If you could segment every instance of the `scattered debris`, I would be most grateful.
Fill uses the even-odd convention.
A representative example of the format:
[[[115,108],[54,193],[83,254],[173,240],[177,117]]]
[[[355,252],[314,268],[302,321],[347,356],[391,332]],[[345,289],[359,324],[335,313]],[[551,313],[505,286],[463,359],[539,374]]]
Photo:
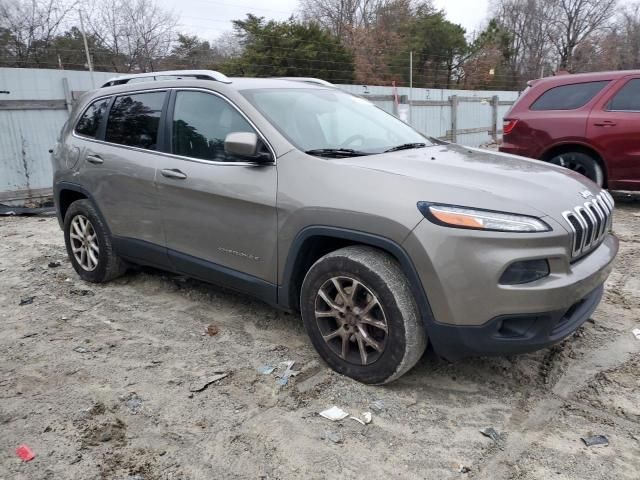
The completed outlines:
[[[214,336],[218,334],[220,329],[219,328],[218,326],[212,324],[208,326],[206,330],[206,334],[210,336]]]
[[[581,439],[587,447],[605,447],[609,445],[609,442],[606,436],[602,435],[594,435],[596,436],[582,437]]]
[[[372,419],[372,414],[369,412],[364,412],[362,415],[363,418],[361,419],[355,416],[350,416],[349,418],[354,420],[361,424],[361,425],[365,426],[370,423],[371,423]]]
[[[342,444],[344,439],[343,440],[343,436],[340,433],[332,431],[326,431],[324,434],[323,439],[327,439],[336,444]]]
[[[298,375],[300,372],[292,369],[296,361],[285,361],[287,362],[282,362],[278,365],[285,368],[284,372],[280,375],[278,377],[277,383],[282,386],[287,385],[290,377]]]
[[[87,353],[90,351],[84,347],[78,346],[72,350],[78,353]]]
[[[492,439],[494,442],[499,443],[501,439],[500,435],[495,429],[491,427],[487,427],[487,428],[480,429],[480,433],[487,437]]]
[[[48,268],[57,268],[61,266],[61,262],[57,261],[53,261],[48,263]]]
[[[459,473],[461,473],[465,474],[470,472],[471,470],[471,468],[462,464],[460,464],[458,470]]]
[[[359,423],[364,426],[366,425],[364,421],[354,416],[350,416],[349,418],[354,420],[358,422]]]
[[[215,374],[195,382],[190,385],[189,390],[191,392],[200,392],[204,390],[211,384],[225,378],[229,375],[229,372],[215,372]]]
[[[13,207],[1,204],[0,205],[0,216],[29,216],[45,214],[50,214],[55,213],[55,208],[53,207],[34,208],[24,207]]]
[[[16,450],[16,454],[25,462],[28,462],[35,458],[35,454],[28,446],[23,444],[24,445],[20,445]]]
[[[260,374],[265,375],[271,375],[277,367],[269,365],[265,365],[260,367],[257,370]]]
[[[640,328],[635,328],[637,329],[633,329],[632,332],[636,339],[639,340],[640,340]]]
[[[83,296],[93,296],[94,294],[94,292],[90,290],[84,289],[72,289],[71,291],[70,289],[70,294],[74,295]]]
[[[336,406],[330,408],[319,413],[321,414],[319,415],[330,420],[333,421],[343,420],[345,418],[349,416],[349,414],[343,410]]]
[[[19,306],[23,306],[32,304],[34,300],[37,297],[33,296],[28,296],[30,297],[25,297],[21,298],[20,303],[19,301]]]
[[[376,413],[380,413],[384,411],[385,410],[385,406],[383,401],[381,400],[375,400],[377,401],[373,401],[370,405],[371,410],[372,410]]]
[[[143,403],[142,399],[139,398],[135,392],[131,392],[128,396],[122,396],[121,398],[125,403],[126,407],[130,410],[130,412],[134,415],[138,414],[142,408]]]

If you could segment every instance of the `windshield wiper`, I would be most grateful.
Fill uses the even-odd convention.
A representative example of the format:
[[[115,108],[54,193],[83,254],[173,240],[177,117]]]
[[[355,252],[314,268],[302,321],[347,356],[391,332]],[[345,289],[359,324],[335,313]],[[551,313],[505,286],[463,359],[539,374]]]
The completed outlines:
[[[305,151],[306,154],[318,156],[335,157],[352,157],[369,155],[368,153],[351,149],[339,148],[325,148],[323,149],[314,149]]]
[[[427,147],[425,143],[407,143],[400,145],[396,146],[384,151],[384,153],[392,152],[401,150],[412,149]]]

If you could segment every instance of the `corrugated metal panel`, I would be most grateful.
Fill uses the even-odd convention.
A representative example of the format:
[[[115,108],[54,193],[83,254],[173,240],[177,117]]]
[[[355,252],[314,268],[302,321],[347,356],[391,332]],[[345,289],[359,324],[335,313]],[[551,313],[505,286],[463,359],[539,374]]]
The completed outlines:
[[[0,179],[0,196],[4,199],[16,196],[27,196],[31,191],[36,196],[36,192],[52,188],[52,172],[48,150],[53,146],[60,130],[67,118],[67,110],[0,110]],[[0,94],[0,100],[65,100],[63,81],[66,77],[71,91],[86,91],[92,89],[92,81],[90,72],[79,71],[36,69],[0,68],[0,91],[8,91],[10,94]],[[97,85],[112,77],[114,73],[94,72],[94,80]]]
[[[452,128],[451,107],[447,105],[443,106],[433,106],[411,106],[411,125],[419,131],[427,135],[435,137],[445,137]],[[502,101],[515,101],[520,93],[511,91],[475,91],[415,88],[411,92],[408,87],[398,87],[397,91],[398,95],[410,95],[413,101],[429,100],[434,101],[448,101],[451,96],[481,98],[489,98],[496,96]],[[471,102],[459,100],[457,130],[484,127],[488,129],[492,127],[492,107],[489,101],[481,102],[477,101]],[[393,95],[393,87],[385,86],[337,85],[343,90],[366,97],[368,95]],[[457,142],[469,146],[478,146],[491,140],[489,133],[462,133],[458,134]],[[497,130],[501,130],[503,116],[510,106],[498,106]],[[393,107],[392,102],[373,101],[374,103],[387,111],[392,112]]]

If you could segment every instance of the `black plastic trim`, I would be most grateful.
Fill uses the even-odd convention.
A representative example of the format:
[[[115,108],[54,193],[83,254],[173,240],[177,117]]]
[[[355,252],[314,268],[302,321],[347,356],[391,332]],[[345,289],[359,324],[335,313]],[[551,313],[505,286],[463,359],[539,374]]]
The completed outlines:
[[[119,256],[136,264],[144,265],[162,269],[167,269],[172,270],[172,268],[166,248],[152,243],[141,240],[125,237],[116,236],[112,238],[114,250]]]
[[[60,181],[54,185],[54,204],[56,208],[56,213],[61,229],[64,225],[64,219],[60,207],[60,195],[63,190],[71,190],[83,194],[93,205],[106,228],[108,233],[111,234],[108,224],[93,196],[83,186],[73,183],[64,181]]]
[[[432,337],[434,330],[438,338],[434,346],[439,355],[451,361],[456,361],[467,357],[485,355],[491,356],[519,354],[538,350],[552,345],[559,342],[568,336],[588,320],[597,307],[603,295],[604,286],[602,284],[573,305],[563,309],[549,312],[526,314],[514,314],[498,316],[479,326],[463,326],[436,324],[432,330]],[[514,336],[500,334],[501,327],[505,321],[517,321],[520,319],[528,325],[526,333]]]
[[[386,251],[395,257],[399,262],[403,271],[407,277],[429,336],[435,322],[432,310],[418,274],[408,254],[398,243],[388,238],[361,231],[319,225],[304,228],[295,238],[290,247],[284,270],[283,284],[278,287],[278,305],[286,309],[294,309],[295,305],[292,302],[294,286],[292,280],[297,261],[301,257],[303,244],[313,237],[327,237],[346,240],[379,248]]]

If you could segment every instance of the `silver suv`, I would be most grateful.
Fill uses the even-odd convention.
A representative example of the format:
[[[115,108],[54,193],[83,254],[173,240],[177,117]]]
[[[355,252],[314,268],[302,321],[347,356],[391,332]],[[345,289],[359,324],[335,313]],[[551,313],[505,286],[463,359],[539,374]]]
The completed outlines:
[[[74,109],[53,153],[55,201],[70,260],[82,280],[104,283],[123,273],[129,264],[149,265],[245,292],[280,308],[299,312],[317,353],[335,370],[365,383],[380,384],[399,378],[421,358],[429,340],[437,354],[451,360],[471,355],[510,354],[540,349],[567,337],[589,318],[599,302],[619,244],[610,232],[614,204],[610,195],[577,173],[536,161],[439,142],[426,137],[364,99],[318,83],[279,79],[228,78],[214,71],[184,71],[121,77],[86,95]]]

